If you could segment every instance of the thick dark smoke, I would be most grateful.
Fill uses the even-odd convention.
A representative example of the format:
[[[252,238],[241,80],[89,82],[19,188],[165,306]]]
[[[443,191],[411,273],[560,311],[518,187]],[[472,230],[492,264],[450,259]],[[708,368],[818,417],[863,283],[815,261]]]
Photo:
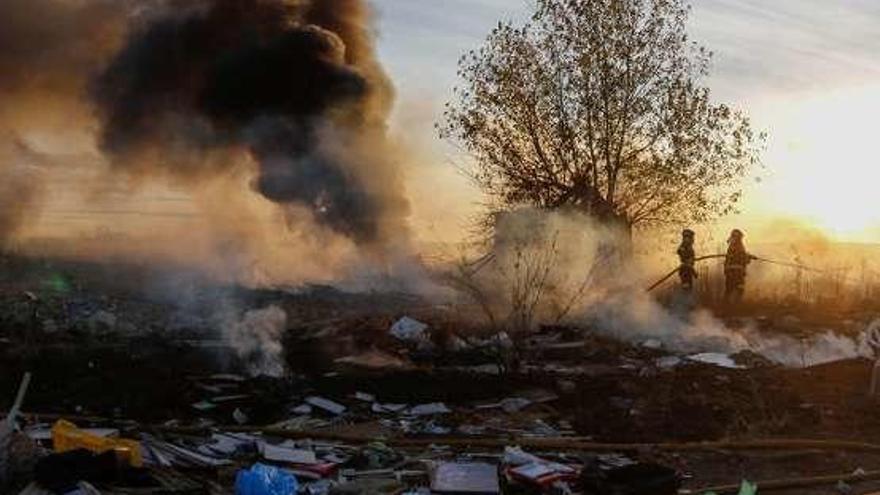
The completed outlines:
[[[264,197],[285,207],[307,206],[319,221],[360,243],[374,243],[401,226],[406,210],[395,162],[384,132],[392,97],[391,85],[376,59],[370,34],[369,13],[362,0],[315,0],[295,3],[287,0],[212,0],[199,3],[171,3],[139,17],[140,24],[129,36],[124,46],[93,83],[92,94],[102,121],[101,145],[119,167],[161,171],[190,179],[221,173],[232,161],[203,159],[202,152],[246,148],[260,166],[254,186]]]

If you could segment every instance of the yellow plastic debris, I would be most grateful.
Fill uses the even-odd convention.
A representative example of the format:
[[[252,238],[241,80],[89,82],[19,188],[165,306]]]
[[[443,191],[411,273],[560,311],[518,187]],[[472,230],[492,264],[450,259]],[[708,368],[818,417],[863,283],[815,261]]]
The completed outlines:
[[[51,431],[54,450],[58,453],[79,449],[86,449],[96,453],[101,453],[112,450],[116,453],[117,458],[134,467],[141,467],[143,463],[140,443],[134,440],[102,437],[80,429],[73,423],[63,420],[59,420],[53,426]]]

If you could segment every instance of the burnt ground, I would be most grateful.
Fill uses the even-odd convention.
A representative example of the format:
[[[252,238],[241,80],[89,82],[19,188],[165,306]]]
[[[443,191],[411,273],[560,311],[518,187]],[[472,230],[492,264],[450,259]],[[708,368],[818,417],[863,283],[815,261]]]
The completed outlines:
[[[525,435],[563,434],[594,442],[635,443],[804,438],[880,443],[880,403],[867,396],[872,364],[866,360],[849,360],[801,369],[782,368],[745,355],[737,358],[750,365],[744,369],[728,369],[700,363],[684,363],[667,369],[656,364],[666,353],[600,337],[587,328],[547,328],[511,349],[475,338],[453,350],[451,339],[460,329],[454,317],[415,298],[399,294],[349,294],[325,286],[296,291],[227,289],[194,297],[205,304],[187,304],[186,318],[174,298],[142,294],[150,273],[111,283],[94,274],[118,271],[76,263],[19,262],[6,271],[0,287],[0,403],[10,404],[22,372],[31,371],[34,379],[25,403],[26,412],[83,420],[96,417],[108,422],[133,421],[143,425],[233,425],[232,410],[239,409],[248,415],[247,425],[272,425],[295,416],[290,410],[308,396],[319,395],[348,405],[351,412],[342,420],[325,418],[304,428],[320,432],[439,438],[464,435],[463,425],[475,426],[474,438],[508,439]],[[880,453],[804,450],[738,452],[721,449],[707,452],[667,452],[636,450],[632,454],[659,459],[690,476],[686,484],[693,488],[735,483],[744,478],[760,480],[880,470]],[[279,305],[289,314],[284,340],[285,377],[248,377],[219,391],[209,375],[220,373],[244,373],[245,364],[199,316],[219,301],[235,300],[242,309]],[[378,417],[351,398],[354,392],[372,393],[383,403],[445,403],[453,411],[432,425],[448,429],[435,433],[420,426],[407,433],[389,425],[395,415]],[[429,323],[435,331],[431,350],[409,348],[388,335],[389,325],[405,314]],[[800,314],[793,330],[794,320],[765,309],[771,322],[781,317],[780,332],[803,332],[837,323],[844,327],[866,316],[862,314]],[[508,397],[525,396],[536,391],[553,398],[517,412],[480,409],[476,406]],[[244,395],[205,412],[192,406],[212,395]],[[811,489],[802,488],[778,493],[836,493],[834,485]],[[858,483],[852,494],[880,490],[880,484]],[[341,363],[338,358],[373,356],[372,361]],[[552,428],[550,434],[533,428],[537,421]],[[114,315],[115,322],[97,316],[102,312]]]

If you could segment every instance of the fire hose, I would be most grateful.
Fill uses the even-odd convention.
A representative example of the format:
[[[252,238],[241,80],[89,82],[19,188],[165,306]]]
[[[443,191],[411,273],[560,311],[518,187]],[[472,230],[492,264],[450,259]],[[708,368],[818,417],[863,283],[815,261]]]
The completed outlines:
[[[811,267],[797,263],[785,262],[752,256],[752,260],[769,264],[815,273],[828,273],[828,271]],[[490,253],[482,257],[467,265],[471,275],[475,274],[481,270],[495,259],[495,255]],[[655,283],[646,289],[647,292],[651,292],[660,286],[677,273],[678,273],[681,267],[677,267],[661,278]],[[715,259],[725,258],[727,254],[713,254],[695,258],[694,263]]]
[[[816,273],[827,273],[827,271],[814,268],[804,265],[796,263],[783,262],[754,256],[752,256],[751,260],[762,262],[779,266],[801,270]],[[677,267],[646,289],[647,292],[651,292],[677,273],[678,273],[681,267]],[[696,258],[694,263],[712,259],[726,258],[726,254],[714,254]]]
[[[645,291],[650,292],[661,285],[674,275],[679,272],[680,268],[681,267],[677,267],[648,288]],[[714,255],[710,255],[699,257],[694,260],[695,263],[698,262],[712,259],[723,258],[727,256],[723,254],[716,254]]]

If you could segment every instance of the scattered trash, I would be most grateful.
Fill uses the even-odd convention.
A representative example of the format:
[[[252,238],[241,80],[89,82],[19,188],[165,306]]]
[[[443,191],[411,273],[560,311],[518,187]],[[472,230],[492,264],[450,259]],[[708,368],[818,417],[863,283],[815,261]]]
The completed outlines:
[[[141,454],[141,445],[137,441],[125,439],[116,439],[99,436],[80,429],[74,424],[64,420],[59,420],[52,427],[52,439],[55,452],[60,453],[79,449],[83,449],[99,454],[108,451],[112,451],[124,462],[132,466],[138,467],[143,465],[143,460]]]
[[[497,408],[509,413],[517,412],[533,404],[532,400],[520,397],[514,397],[510,398],[507,398],[495,403],[478,406],[478,409],[492,409]]]
[[[23,377],[18,389],[15,400],[6,417],[0,421],[0,487],[5,484],[8,475],[10,460],[10,448],[14,431],[16,425],[15,421],[20,411],[31,380],[31,372],[26,372]]]
[[[257,444],[257,438],[244,433],[215,433],[210,437],[210,442],[205,444],[199,451],[209,455],[232,456],[240,452],[246,451],[254,449]]]
[[[384,352],[375,350],[371,350],[360,354],[339,358],[334,361],[335,364],[340,365],[367,370],[378,371],[398,371],[412,369],[413,365],[408,361],[397,356]]]
[[[74,490],[64,495],[102,495],[94,486],[87,482],[82,481],[77,483]],[[32,482],[23,490],[18,495],[53,495],[53,492],[46,489],[41,486],[36,482]]]
[[[718,353],[701,353],[699,354],[691,355],[687,357],[688,360],[717,366],[730,369],[743,369],[744,367],[737,364],[729,355]]]
[[[28,427],[25,431],[26,435],[32,440],[39,442],[50,441],[52,440],[52,433],[51,428],[43,425],[36,427]],[[119,438],[119,430],[115,428],[81,428],[81,430],[92,435],[107,438]]]
[[[528,433],[523,435],[526,436],[551,437],[558,437],[564,435],[559,429],[555,428],[548,424],[543,420],[539,419],[535,419],[530,426]],[[567,434],[571,434],[570,430]]]
[[[364,478],[354,480],[340,484],[331,488],[328,492],[329,495],[395,495],[401,492],[405,487],[399,482],[393,479],[384,479]]]
[[[302,415],[308,415],[312,413],[313,409],[311,405],[307,404],[302,404],[292,409],[291,412]]]
[[[172,443],[163,441],[145,434],[142,443],[145,454],[145,464],[165,467],[207,467],[214,468],[229,465],[231,461],[219,455],[212,455],[215,451],[209,447],[216,444],[209,444],[203,449],[206,453]]]
[[[296,464],[317,464],[318,462],[316,455],[313,451],[304,449],[298,449],[272,445],[264,442],[259,443],[259,450],[264,459],[275,462],[282,462]]]
[[[406,404],[387,404],[373,403],[371,407],[372,411],[376,413],[398,413],[406,409],[409,406]]]
[[[309,397],[304,401],[312,406],[323,410],[335,415],[341,415],[348,409],[344,406],[325,398],[318,397]]]
[[[418,405],[411,408],[406,413],[413,416],[421,416],[436,415],[447,414],[452,412],[444,403],[430,403],[428,404]]]
[[[473,462],[442,462],[435,465],[431,471],[431,489],[432,493],[440,495],[446,494],[451,495],[467,494],[482,495],[494,495],[500,493],[500,487],[497,467],[493,464]]]
[[[447,435],[452,432],[452,428],[436,424],[432,420],[423,425],[417,430],[418,432],[430,435]],[[408,431],[415,433],[415,429],[411,429]]]
[[[193,408],[200,411],[208,411],[217,408],[217,404],[207,401],[202,401],[192,404]]]
[[[361,448],[353,458],[351,463],[358,469],[370,471],[389,468],[399,462],[402,458],[398,452],[384,444],[380,442],[373,442]]]
[[[240,425],[246,424],[249,420],[248,416],[239,408],[236,408],[233,412],[233,418],[236,423]]]
[[[512,469],[511,471],[517,478],[524,479],[541,484],[545,484],[545,478],[556,475],[557,471],[550,466],[544,463],[534,462],[535,463],[522,464],[524,465]],[[555,479],[551,481],[556,481]]]
[[[390,334],[401,341],[413,344],[422,349],[427,349],[433,347],[428,331],[429,325],[408,317],[403,317],[392,325],[390,330]]]
[[[680,357],[676,356],[664,356],[666,357],[659,358],[654,361],[655,365],[659,368],[664,369],[673,368],[680,365],[683,361]]]
[[[259,463],[254,465],[249,469],[239,471],[236,477],[235,484],[235,495],[287,495],[296,494],[299,489],[299,484],[297,479],[294,475],[275,467],[264,465]]]
[[[446,349],[451,352],[462,352],[471,349],[472,347],[466,340],[461,337],[457,335],[451,335],[446,345]]]
[[[6,424],[13,424],[20,412],[23,402],[31,381],[32,376],[30,372],[26,372],[21,380],[17,394],[12,406],[9,411],[5,419]]]
[[[558,482],[575,481],[579,473],[577,469],[567,465],[543,459],[528,453],[517,447],[506,447],[504,454],[504,461],[509,467],[507,473],[513,480],[537,487],[542,490],[549,488]]]
[[[502,332],[481,339],[473,334],[432,333],[436,327],[406,317],[396,322],[390,337],[386,318],[354,319],[350,335],[336,316],[302,329],[292,329],[286,337],[305,344],[285,350],[310,354],[299,368],[299,355],[287,356],[294,364],[283,378],[213,375],[199,364],[182,375],[176,367],[167,389],[159,387],[169,402],[145,400],[151,391],[138,379],[136,393],[110,391],[93,399],[71,382],[72,397],[50,403],[43,388],[40,399],[50,414],[77,411],[76,423],[40,423],[53,416],[18,415],[24,433],[17,433],[15,421],[0,422],[0,447],[14,438],[34,446],[33,464],[15,480],[19,488],[34,478],[37,456],[45,458],[39,473],[47,484],[88,491],[79,478],[96,479],[111,473],[108,460],[128,472],[190,477],[209,486],[187,492],[170,490],[166,493],[210,493],[230,491],[231,475],[245,466],[236,479],[236,493],[275,495],[276,480],[294,481],[298,495],[366,494],[551,493],[555,495],[601,493],[637,495],[673,493],[682,477],[694,486],[721,480],[731,472],[702,474],[687,452],[666,453],[660,448],[613,446],[629,454],[585,455],[587,443],[618,440],[670,442],[711,438],[729,425],[722,416],[742,413],[743,422],[754,418],[747,401],[717,400],[717,389],[729,389],[733,398],[752,392],[745,378],[757,380],[760,391],[774,390],[765,400],[774,413],[789,404],[783,382],[765,382],[764,374],[726,373],[721,368],[757,368],[739,354],[703,353],[690,356],[669,354],[661,342],[624,343],[609,341],[589,329],[536,329],[533,335],[515,335],[517,343],[535,341],[534,346],[517,346],[515,370],[499,348],[512,346],[512,337]],[[791,416],[814,417],[839,411],[811,394],[796,394]],[[112,361],[99,351],[79,355],[77,369],[90,379],[111,370]],[[64,312],[44,312],[37,321],[53,320],[60,330],[52,337],[65,347],[76,341],[77,332],[67,332]],[[116,335],[104,340],[88,336],[102,346],[135,346]],[[120,479],[95,483],[108,493],[124,493]],[[132,319],[120,303],[101,302],[119,316],[121,324]],[[431,353],[411,352],[434,339],[443,345]],[[868,459],[847,456],[845,473]],[[313,326],[335,337],[329,342],[317,340]],[[685,389],[695,400],[680,402],[672,394]],[[753,486],[744,483],[742,494],[756,493]],[[506,441],[526,448],[509,447],[500,455]],[[705,414],[709,428],[696,425]],[[138,451],[143,469],[131,458]],[[676,427],[661,431],[670,418]],[[772,368],[765,369],[772,380],[778,379]],[[852,363],[853,370],[862,370],[865,363]],[[128,416],[144,421],[140,424],[122,419]],[[57,452],[44,451],[52,440]],[[375,438],[387,442],[362,445]],[[670,463],[678,470],[651,462]],[[72,470],[80,474],[59,478]],[[848,417],[826,423],[844,423]]]

